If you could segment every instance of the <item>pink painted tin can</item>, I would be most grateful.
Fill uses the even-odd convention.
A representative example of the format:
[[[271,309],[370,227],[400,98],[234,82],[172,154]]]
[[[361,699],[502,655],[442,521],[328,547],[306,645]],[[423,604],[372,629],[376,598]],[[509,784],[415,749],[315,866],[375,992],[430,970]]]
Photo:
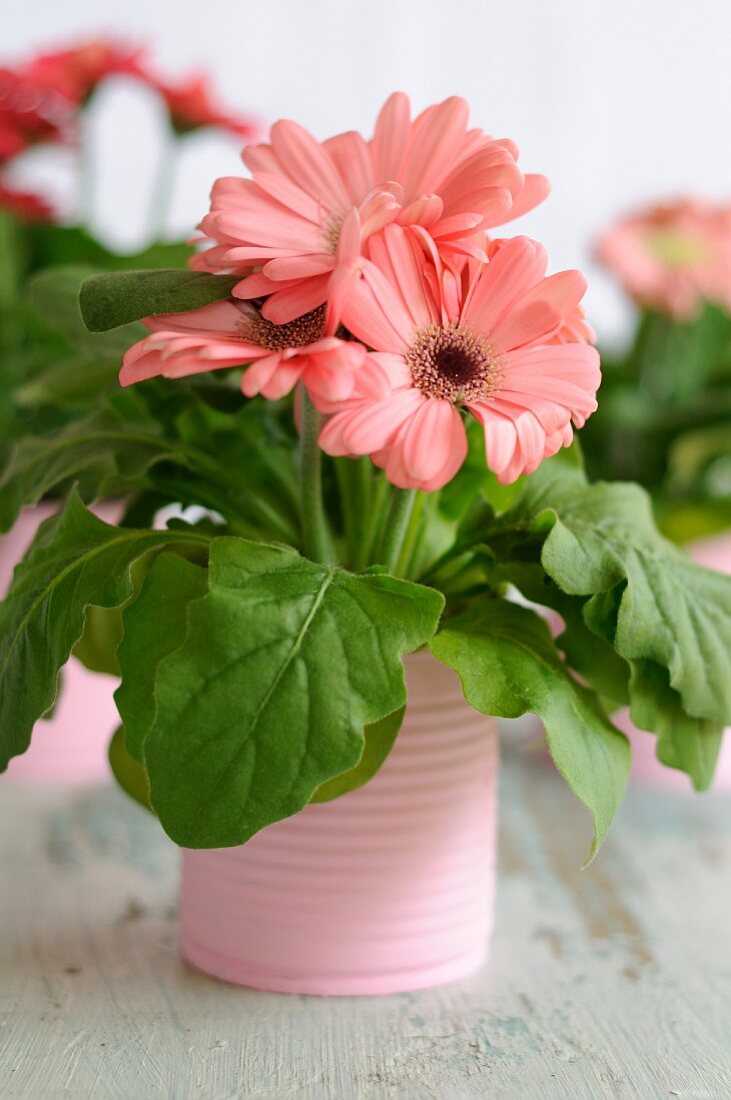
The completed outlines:
[[[181,914],[183,955],[195,967],[226,981],[271,991],[327,995],[384,994],[432,986],[462,978],[480,967],[486,957],[494,907],[498,741],[495,722],[473,711],[464,701],[457,676],[425,651],[405,658],[409,700],[405,720],[389,758],[370,783],[331,802],[310,805],[301,812],[260,832],[246,845],[229,849],[184,851]]]

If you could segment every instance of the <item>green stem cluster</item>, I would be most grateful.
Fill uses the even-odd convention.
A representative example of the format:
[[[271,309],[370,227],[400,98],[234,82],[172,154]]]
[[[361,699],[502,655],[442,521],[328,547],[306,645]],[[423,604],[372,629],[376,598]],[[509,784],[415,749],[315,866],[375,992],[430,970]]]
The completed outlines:
[[[303,386],[301,390],[300,467],[303,542],[304,554],[314,562],[327,562],[330,557],[330,542],[323,502],[322,489],[322,457],[318,441],[320,425],[320,417]]]
[[[343,532],[342,554],[337,555],[324,506],[322,483],[322,455],[318,442],[320,418],[303,386],[301,396],[300,453],[300,484],[303,553],[312,561],[324,562],[342,558],[343,564],[357,573],[374,564],[383,565],[394,575],[406,575],[418,541],[424,495],[414,490],[399,490],[390,485],[384,474],[377,471],[369,458],[338,459],[334,462]]]

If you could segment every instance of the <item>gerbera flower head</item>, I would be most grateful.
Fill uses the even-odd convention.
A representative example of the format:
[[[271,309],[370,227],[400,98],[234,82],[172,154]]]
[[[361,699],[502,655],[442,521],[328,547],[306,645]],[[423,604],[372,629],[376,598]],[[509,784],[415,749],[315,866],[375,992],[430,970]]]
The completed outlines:
[[[242,377],[242,390],[248,398],[258,394],[273,400],[283,397],[301,380],[319,401],[343,400],[352,394],[357,371],[367,353],[361,345],[326,332],[324,307],[320,307],[285,325],[275,325],[247,302],[220,301],[196,310],[147,318],[145,323],[153,334],[131,347],[125,355],[119,381],[125,386],[157,376],[178,378],[213,370],[250,364]]]
[[[681,320],[693,318],[705,298],[731,309],[731,207],[691,198],[686,198],[640,210],[621,219],[606,231],[597,243],[597,257],[620,281],[626,290],[639,304],[657,309]]]
[[[39,55],[26,64],[23,69],[24,75],[42,87],[56,92],[76,105],[83,105],[102,81],[113,75],[126,75],[146,80],[145,61],[145,51],[113,40],[97,39],[79,43],[69,48]]]
[[[195,74],[175,83],[159,80],[154,80],[153,85],[165,102],[173,129],[179,134],[183,135],[208,127],[215,127],[250,141],[262,131],[259,121],[247,115],[234,115],[217,103],[211,90],[208,78],[205,74]]]
[[[474,415],[484,429],[487,466],[506,484],[536,469],[541,461],[572,441],[572,423],[580,427],[597,406],[595,396],[600,380],[598,354],[585,340],[586,332],[571,333],[582,316],[577,310],[587,284],[579,271],[566,271],[546,278],[546,257],[541,245],[522,236],[500,244],[488,262],[467,261],[458,274],[442,266],[436,250],[427,258],[415,232],[391,225],[380,235],[345,303],[342,321],[353,335],[373,350],[356,376],[353,394],[343,402],[319,401],[319,409],[331,416],[321,433],[321,447],[332,455],[370,455],[397,487],[430,490],[441,488],[456,474],[468,453],[463,413]]]
[[[286,323],[324,303],[339,275],[339,242],[344,223],[355,214],[359,252],[367,253],[370,240],[388,223],[421,227],[437,245],[443,261],[461,263],[465,256],[484,258],[485,231],[528,211],[545,197],[549,188],[544,176],[524,175],[517,165],[518,149],[509,139],[495,139],[477,129],[468,129],[468,105],[456,96],[429,108],[412,121],[408,98],[395,92],[381,109],[371,141],[351,130],[321,143],[297,123],[284,120],[273,125],[269,143],[246,147],[242,156],[253,178],[223,177],[213,187],[210,211],[199,226],[211,247],[195,256],[192,265],[201,270],[243,275],[233,294],[243,299],[266,298],[264,316],[277,323]]]

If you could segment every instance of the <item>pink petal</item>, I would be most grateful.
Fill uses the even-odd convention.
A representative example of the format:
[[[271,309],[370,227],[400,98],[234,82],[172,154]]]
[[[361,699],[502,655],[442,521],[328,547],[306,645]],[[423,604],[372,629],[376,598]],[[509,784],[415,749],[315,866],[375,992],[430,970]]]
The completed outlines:
[[[320,447],[331,455],[366,455],[385,446],[393,432],[410,416],[424,399],[416,390],[406,389],[391,394],[386,401],[361,400],[344,412],[335,414],[326,424],[320,436]]]
[[[301,357],[286,363],[282,361],[272,376],[270,381],[261,386],[260,394],[269,400],[279,400],[290,393],[301,378],[307,362],[306,357]]]
[[[224,300],[215,302],[201,308],[172,314],[161,314],[143,319],[145,324],[152,332],[191,332],[197,335],[204,333],[219,335],[226,334],[237,336],[240,334],[241,322],[252,315],[251,307],[232,303]]]
[[[400,174],[407,200],[413,200],[425,194],[437,192],[441,182],[451,168],[463,142],[470,109],[465,100],[458,97],[450,97],[442,103],[429,108],[416,119],[411,130],[404,166]]]
[[[288,288],[277,291],[267,299],[262,308],[262,316],[278,325],[287,323],[311,311],[324,303],[327,295],[328,275],[317,275],[297,282]]]
[[[255,272],[243,279],[234,286],[232,292],[233,297],[247,300],[265,297],[275,292],[279,292],[297,285],[298,280],[284,281],[275,281],[270,279],[262,272]]]
[[[323,148],[310,133],[297,123],[282,119],[271,127],[271,145],[278,159],[293,181],[300,186],[315,200],[320,202],[332,211],[337,211],[349,206],[349,197],[332,162]]]
[[[363,276],[353,287],[350,295],[343,305],[342,319],[345,326],[354,336],[368,346],[380,351],[404,352],[408,349],[413,330],[413,323],[399,291],[371,261],[363,261]]]
[[[518,395],[523,395],[522,403],[529,408],[533,399],[549,400],[567,409],[579,425],[597,408],[595,395],[601,380],[598,352],[589,345],[580,343],[541,346],[508,353],[503,359],[503,380],[501,391],[509,392],[512,400],[519,400]]]
[[[485,438],[486,463],[489,469],[498,475],[509,466],[515,451],[517,439],[517,434],[512,420],[500,414],[489,405],[489,403],[470,405],[470,410],[483,427]]]
[[[527,174],[524,178],[524,184],[514,201],[509,216],[504,221],[509,221],[519,217],[533,209],[545,199],[550,192],[550,183],[546,177],[538,174]]]
[[[313,253],[306,255],[274,259],[266,263],[263,268],[264,274],[269,278],[275,280],[298,280],[312,276],[328,273],[333,269],[334,259],[332,255],[323,253]]]
[[[358,206],[377,181],[373,177],[372,163],[368,145],[360,134],[353,130],[336,136],[324,142],[323,147],[330,158],[339,174],[350,201],[353,205]]]
[[[479,331],[490,334],[498,322],[525,293],[542,278],[545,271],[546,259],[545,251],[534,241],[526,237],[517,237],[503,245],[480,273],[472,287],[462,311],[462,320],[473,324]]]
[[[320,220],[321,204],[314,199],[284,175],[267,172],[256,172],[255,183],[265,192],[284,206],[309,221],[317,224]]]
[[[467,453],[467,438],[461,416],[457,410],[448,400],[427,399],[418,408],[408,422],[401,429],[394,445],[401,448],[404,469],[413,488],[439,488],[452,478],[463,463]]]
[[[418,224],[426,228],[433,226],[442,216],[444,205],[442,199],[437,195],[426,195],[411,203],[400,212],[398,218],[398,224],[403,226]]]
[[[241,380],[241,387],[244,394],[248,397],[252,397],[260,393],[264,387],[271,381],[280,365],[281,357],[277,352],[262,358],[247,369],[244,373]]]
[[[424,260],[423,253],[411,234],[396,224],[386,227],[377,237],[371,238],[368,249],[369,255],[378,269],[397,291],[408,314],[408,325],[401,325],[401,332],[408,339],[414,330],[439,321],[439,315],[424,279]]]
[[[408,137],[410,120],[410,106],[408,98],[404,93],[396,92],[389,97],[380,112],[376,124],[371,146],[374,180],[383,182],[397,178],[401,165]]]

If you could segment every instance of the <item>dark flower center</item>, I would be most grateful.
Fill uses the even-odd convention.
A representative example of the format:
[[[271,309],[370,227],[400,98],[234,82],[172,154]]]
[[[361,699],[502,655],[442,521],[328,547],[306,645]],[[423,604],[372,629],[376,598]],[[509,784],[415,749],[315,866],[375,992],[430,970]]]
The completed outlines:
[[[259,313],[253,318],[243,320],[242,335],[249,342],[272,351],[280,351],[295,347],[303,347],[315,342],[323,336],[325,327],[325,307],[324,305],[290,322],[278,325],[266,319]]]
[[[432,326],[418,333],[406,356],[414,386],[429,396],[461,403],[483,400],[491,396],[499,381],[498,363],[486,339],[460,326],[458,321],[445,326]]]

